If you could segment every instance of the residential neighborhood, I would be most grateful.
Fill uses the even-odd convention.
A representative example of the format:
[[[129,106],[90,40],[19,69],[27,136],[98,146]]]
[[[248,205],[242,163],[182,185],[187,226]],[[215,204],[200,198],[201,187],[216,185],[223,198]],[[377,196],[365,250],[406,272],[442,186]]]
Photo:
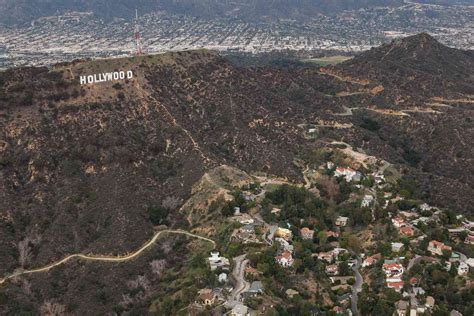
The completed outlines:
[[[339,165],[341,159],[336,156],[333,161],[325,161],[317,168],[309,169],[307,176],[309,183],[305,187],[289,184],[266,186],[256,182],[249,187],[238,187],[232,194],[235,199],[223,207],[232,210],[227,220],[233,228],[228,245],[222,244],[224,256],[215,250],[209,255],[209,268],[219,279],[218,286],[199,293],[194,304],[213,309],[223,305],[231,315],[263,315],[272,310],[317,315],[364,315],[378,310],[383,315],[453,315],[462,311],[448,308],[451,295],[466,295],[471,287],[474,268],[473,247],[474,223],[466,218],[427,204],[408,191],[409,181],[399,177],[387,162],[372,160],[367,166]],[[345,196],[335,208],[324,186],[333,181],[346,190]],[[452,293],[446,292],[446,286],[453,288]]]

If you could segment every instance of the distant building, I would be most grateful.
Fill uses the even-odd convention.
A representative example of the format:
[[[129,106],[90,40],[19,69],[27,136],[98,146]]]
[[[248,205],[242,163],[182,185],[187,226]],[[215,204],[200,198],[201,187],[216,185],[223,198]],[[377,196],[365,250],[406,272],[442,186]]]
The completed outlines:
[[[399,278],[389,278],[391,279],[387,279],[386,284],[387,287],[393,289],[397,292],[401,292],[402,288],[403,290],[404,282]]]

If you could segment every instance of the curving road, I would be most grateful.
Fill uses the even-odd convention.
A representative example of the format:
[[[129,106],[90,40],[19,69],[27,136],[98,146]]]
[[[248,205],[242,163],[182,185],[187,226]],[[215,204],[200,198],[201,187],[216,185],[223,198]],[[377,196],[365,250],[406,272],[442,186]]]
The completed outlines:
[[[241,293],[247,292],[250,287],[250,283],[245,280],[244,275],[245,269],[247,265],[249,260],[244,258],[247,256],[245,254],[234,258],[235,265],[232,274],[233,278],[237,281],[231,293],[228,300],[225,305],[229,308],[233,308],[239,301]]]
[[[216,245],[215,241],[208,238],[185,231],[181,230],[164,230],[156,233],[153,238],[136,251],[128,255],[120,256],[105,256],[95,255],[73,254],[68,256],[64,258],[59,261],[52,263],[43,267],[29,270],[21,270],[8,275],[0,280],[0,284],[2,284],[8,280],[18,276],[42,272],[46,272],[55,267],[65,263],[72,259],[77,258],[89,261],[114,262],[123,262],[131,260],[137,257],[141,254],[147,249],[152,246],[161,235],[167,233],[177,234],[181,234],[207,241],[213,244],[214,248]]]
[[[358,293],[362,291],[363,278],[362,277],[359,271],[362,261],[360,257],[357,257],[357,262],[355,266],[354,265],[353,270],[355,273],[355,282],[352,288],[351,306],[352,312],[355,316],[359,315],[358,306]]]

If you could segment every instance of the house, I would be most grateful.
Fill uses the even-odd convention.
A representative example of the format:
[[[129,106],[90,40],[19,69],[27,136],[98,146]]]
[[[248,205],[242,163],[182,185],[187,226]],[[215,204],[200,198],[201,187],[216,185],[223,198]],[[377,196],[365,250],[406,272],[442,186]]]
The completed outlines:
[[[396,242],[392,242],[391,245],[392,252],[400,252],[404,246],[404,244],[402,243]]]
[[[335,306],[331,309],[331,313],[332,312],[336,314],[343,314],[344,312],[344,308],[340,306]]]
[[[325,233],[327,237],[327,238],[331,238],[330,237],[335,239],[339,238],[339,234],[340,233],[329,230],[326,230],[328,231],[325,231]]]
[[[210,306],[214,304],[216,301],[218,297],[216,293],[215,293],[210,289],[205,289],[201,290],[199,295],[196,301],[198,304]]]
[[[386,286],[389,288],[393,289],[397,292],[400,292],[402,289],[404,285],[404,282],[399,278],[390,278],[386,280]]]
[[[218,280],[220,283],[224,283],[227,282],[227,274],[225,273],[221,273],[220,275],[219,273]]]
[[[345,168],[337,167],[334,173],[335,178],[336,177],[345,177],[345,180],[348,182],[352,181],[354,176],[356,175],[356,171],[350,168]]]
[[[466,237],[464,241],[464,243],[471,245],[474,245],[474,233],[469,233]]]
[[[470,268],[474,268],[474,258],[470,258],[465,261],[465,262]]]
[[[255,277],[259,275],[259,273],[256,268],[251,267],[247,267],[244,271],[245,276],[250,276]]]
[[[464,262],[460,262],[460,263],[458,267],[457,272],[459,276],[463,276],[467,274],[469,272],[469,268],[468,264]]]
[[[426,203],[424,203],[419,206],[419,207],[421,211],[429,211],[433,208]]]
[[[302,239],[307,240],[312,240],[314,235],[314,230],[312,230],[306,227],[303,227],[300,231],[301,237]]]
[[[413,287],[412,290],[413,294],[418,295],[425,295],[426,293],[424,289],[420,287]]]
[[[335,264],[330,264],[332,265],[327,265],[325,269],[326,273],[326,274],[330,275],[334,276],[332,275],[337,275],[338,273],[338,266]]]
[[[387,277],[398,277],[402,275],[404,271],[404,269],[402,265],[398,263],[384,263],[382,267],[383,270]]]
[[[406,223],[404,219],[398,216],[393,218],[391,219],[393,220],[391,220],[395,228],[401,228],[401,227],[406,225]]]
[[[249,214],[245,213],[239,213],[241,214],[236,214],[234,217],[238,222],[244,225],[253,224],[254,222],[254,220]]]
[[[211,257],[208,258],[211,270],[212,271],[216,270],[218,268],[228,269],[230,265],[230,263],[229,259],[220,256],[218,251],[215,251],[211,252]]]
[[[381,183],[385,182],[385,176],[383,174],[377,173],[374,175],[374,179],[377,184],[381,184]]]
[[[435,299],[431,296],[427,296],[426,298],[425,307],[429,309],[432,309],[434,307],[435,303]]]
[[[284,228],[279,227],[275,232],[274,236],[282,238],[287,241],[291,240],[292,236],[292,234],[291,230]]]
[[[328,163],[327,161],[326,168],[330,170],[334,169],[335,165],[333,162],[329,161]]]
[[[378,261],[372,256],[368,256],[370,257],[365,258],[362,264],[362,266],[363,268],[372,266],[373,265]]]
[[[292,265],[294,261],[291,253],[287,251],[285,251],[280,255],[275,257],[275,259],[279,265],[280,264],[283,267],[288,267]]]
[[[414,236],[414,229],[412,227],[406,226],[404,226],[399,228],[399,233],[404,236],[410,237]]]
[[[407,310],[409,305],[407,301],[400,300],[395,303],[396,313],[396,315],[401,316],[406,316],[407,314]]]
[[[346,305],[350,303],[351,302],[352,294],[350,293],[344,293],[346,294],[338,295],[337,298],[337,302],[342,305]]]
[[[261,281],[253,281],[251,284],[250,289],[247,291],[250,293],[255,296],[255,295],[262,294],[264,289],[263,285]]]
[[[332,263],[334,259],[334,253],[332,252],[321,252],[317,254],[318,259],[322,261],[324,260],[325,261],[329,263]]]
[[[466,229],[462,227],[458,228],[454,228],[448,229],[448,231],[450,238],[455,239],[459,238],[460,235],[466,231]]]
[[[362,198],[361,206],[362,208],[366,207],[370,207],[370,206],[373,202],[374,201],[374,197],[371,195],[365,195],[363,199]]]
[[[287,296],[287,297],[292,298],[297,295],[299,295],[299,292],[293,289],[287,289],[285,292]]]
[[[428,246],[427,250],[430,252],[434,255],[443,255],[443,251],[450,251],[453,249],[449,246],[448,246],[441,242],[435,240],[431,240],[428,245]]]
[[[348,221],[348,217],[344,217],[340,216],[336,219],[335,224],[336,226],[340,227],[344,227],[346,226]]]
[[[467,229],[467,230],[471,230],[474,229],[474,221],[464,220],[462,223],[463,227]]]
[[[232,309],[230,313],[231,316],[247,316],[248,314],[248,307],[240,303],[237,303]]]
[[[452,311],[451,309],[450,316],[463,316],[462,313],[461,313],[458,311],[453,309]]]
[[[279,208],[272,208],[271,213],[272,214],[279,214],[281,211],[281,209]]]
[[[274,239],[280,244],[281,249],[283,249],[283,251],[287,251],[291,253],[293,253],[294,247],[289,242],[282,238],[278,237]]]

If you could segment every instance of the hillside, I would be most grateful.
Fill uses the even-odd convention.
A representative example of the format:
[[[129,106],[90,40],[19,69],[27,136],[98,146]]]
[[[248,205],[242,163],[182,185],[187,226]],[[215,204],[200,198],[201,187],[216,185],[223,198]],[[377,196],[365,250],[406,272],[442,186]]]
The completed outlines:
[[[41,266],[72,253],[107,254],[127,253],[143,244],[153,236],[155,225],[197,230],[188,216],[193,213],[201,223],[212,225],[212,215],[193,209],[207,204],[195,192],[208,196],[204,183],[219,191],[221,184],[213,183],[217,168],[226,164],[218,183],[225,183],[227,194],[231,189],[234,178],[245,179],[256,174],[271,176],[295,183],[304,183],[301,166],[294,162],[311,158],[314,151],[326,147],[333,141],[343,141],[351,144],[353,148],[389,161],[407,178],[415,180],[417,195],[436,205],[465,213],[472,212],[474,191],[473,148],[472,67],[473,53],[450,50],[424,34],[372,50],[340,65],[320,69],[313,67],[237,67],[214,52],[202,50],[118,59],[83,61],[60,64],[50,68],[32,68],[12,69],[0,74],[0,193],[0,258],[0,274],[4,275],[17,269]],[[0,314],[34,312],[47,302],[69,302],[68,308],[76,314],[108,313],[122,301],[122,295],[134,293],[129,284],[157,257],[182,269],[198,245],[184,242],[184,237],[175,236],[138,260],[126,265],[115,265],[113,271],[104,264],[97,265],[74,262],[45,274],[22,278],[6,286],[1,298],[9,301],[0,307]],[[79,76],[117,70],[132,70],[135,78],[118,82],[105,82],[80,86]],[[150,296],[132,304],[138,314],[147,310]],[[159,275],[154,275],[150,291],[158,286]],[[169,252],[175,243],[182,252]],[[308,135],[310,126],[317,130]]]

